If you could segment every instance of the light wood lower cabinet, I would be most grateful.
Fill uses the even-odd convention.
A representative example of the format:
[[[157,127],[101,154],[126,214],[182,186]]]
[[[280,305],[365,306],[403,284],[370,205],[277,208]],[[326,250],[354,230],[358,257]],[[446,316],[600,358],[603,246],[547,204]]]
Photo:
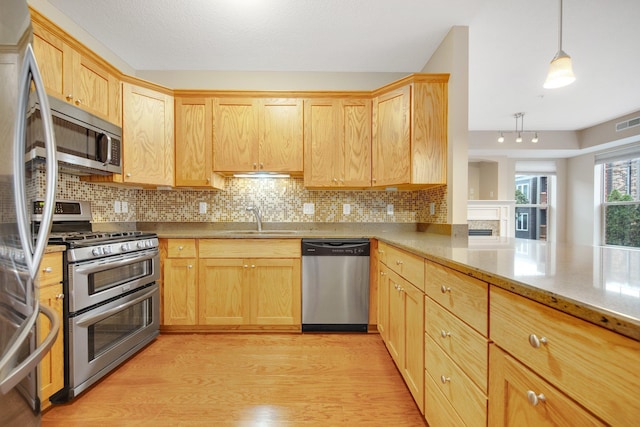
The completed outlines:
[[[49,397],[64,387],[64,336],[62,324],[57,337],[51,349],[39,363],[38,368],[39,397],[41,402],[41,409],[45,409],[51,405]],[[45,254],[41,266],[41,270],[36,280],[36,284],[38,288],[40,304],[48,306],[54,310],[62,322],[63,316],[63,300],[64,296],[62,286],[62,252]],[[42,342],[49,332],[51,325],[47,318],[40,314],[38,321],[38,341]]]
[[[257,330],[270,329],[290,331],[299,331],[301,327],[301,273],[300,240],[272,239],[208,239],[192,240],[195,249],[190,249],[189,240],[169,239],[167,257],[163,261],[163,327],[180,326],[201,330]],[[262,254],[262,257],[238,258],[237,254],[255,255]]]

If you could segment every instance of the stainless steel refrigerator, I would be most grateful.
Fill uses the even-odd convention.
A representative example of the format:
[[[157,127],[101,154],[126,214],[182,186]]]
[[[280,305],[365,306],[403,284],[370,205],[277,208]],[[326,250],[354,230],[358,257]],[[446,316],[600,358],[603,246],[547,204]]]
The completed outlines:
[[[52,220],[57,172],[54,135],[48,102],[32,48],[32,32],[27,0],[2,0],[0,7],[0,426],[40,426],[40,406],[38,398],[37,365],[53,344],[60,327],[60,319],[47,307],[39,305],[34,283],[47,242]],[[40,104],[43,128],[47,153],[46,170],[46,192],[43,222],[36,236],[31,232],[27,191],[27,173],[25,165],[25,143],[29,124],[28,115],[35,99]],[[51,322],[51,329],[47,337],[37,337],[38,318]]]

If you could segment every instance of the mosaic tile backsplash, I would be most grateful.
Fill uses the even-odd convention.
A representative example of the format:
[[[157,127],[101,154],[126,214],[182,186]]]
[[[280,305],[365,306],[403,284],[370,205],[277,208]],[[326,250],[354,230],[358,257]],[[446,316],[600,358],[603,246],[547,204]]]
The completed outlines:
[[[357,191],[305,190],[302,179],[294,178],[272,179],[255,179],[227,178],[225,190],[203,190],[183,189],[161,190],[136,189],[83,182],[76,176],[60,173],[57,198],[91,201],[93,223],[122,222],[254,222],[253,213],[245,211],[247,206],[259,206],[262,213],[263,222],[376,222],[445,224],[447,215],[446,186],[416,191]],[[38,172],[37,177],[38,196],[43,197],[45,177],[43,172]],[[128,205],[128,212],[115,213],[114,205],[115,201],[124,202]],[[314,203],[314,215],[303,214],[304,203]],[[207,203],[207,213],[199,214],[200,202]],[[343,214],[343,204],[350,204],[351,211],[349,215]],[[389,203],[393,205],[394,215],[386,214]],[[435,214],[431,216],[429,208],[430,203],[435,203]]]

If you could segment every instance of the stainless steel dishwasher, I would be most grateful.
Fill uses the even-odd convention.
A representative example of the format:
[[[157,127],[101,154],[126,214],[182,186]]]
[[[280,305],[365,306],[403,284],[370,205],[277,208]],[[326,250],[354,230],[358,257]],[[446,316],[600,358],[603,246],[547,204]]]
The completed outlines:
[[[302,239],[302,332],[367,332],[368,321],[370,244],[368,239]]]

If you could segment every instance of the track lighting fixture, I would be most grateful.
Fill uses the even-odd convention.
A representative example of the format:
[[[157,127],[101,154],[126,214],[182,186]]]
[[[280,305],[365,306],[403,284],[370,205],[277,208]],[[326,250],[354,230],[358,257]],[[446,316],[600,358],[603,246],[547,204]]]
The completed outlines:
[[[500,131],[497,141],[502,144],[505,140],[504,133],[512,133],[516,135],[515,142],[518,143],[523,143],[523,134],[532,134],[531,142],[536,144],[539,140],[538,132],[536,131],[524,130],[524,116],[526,114],[521,112],[513,115],[516,120],[515,131]]]

